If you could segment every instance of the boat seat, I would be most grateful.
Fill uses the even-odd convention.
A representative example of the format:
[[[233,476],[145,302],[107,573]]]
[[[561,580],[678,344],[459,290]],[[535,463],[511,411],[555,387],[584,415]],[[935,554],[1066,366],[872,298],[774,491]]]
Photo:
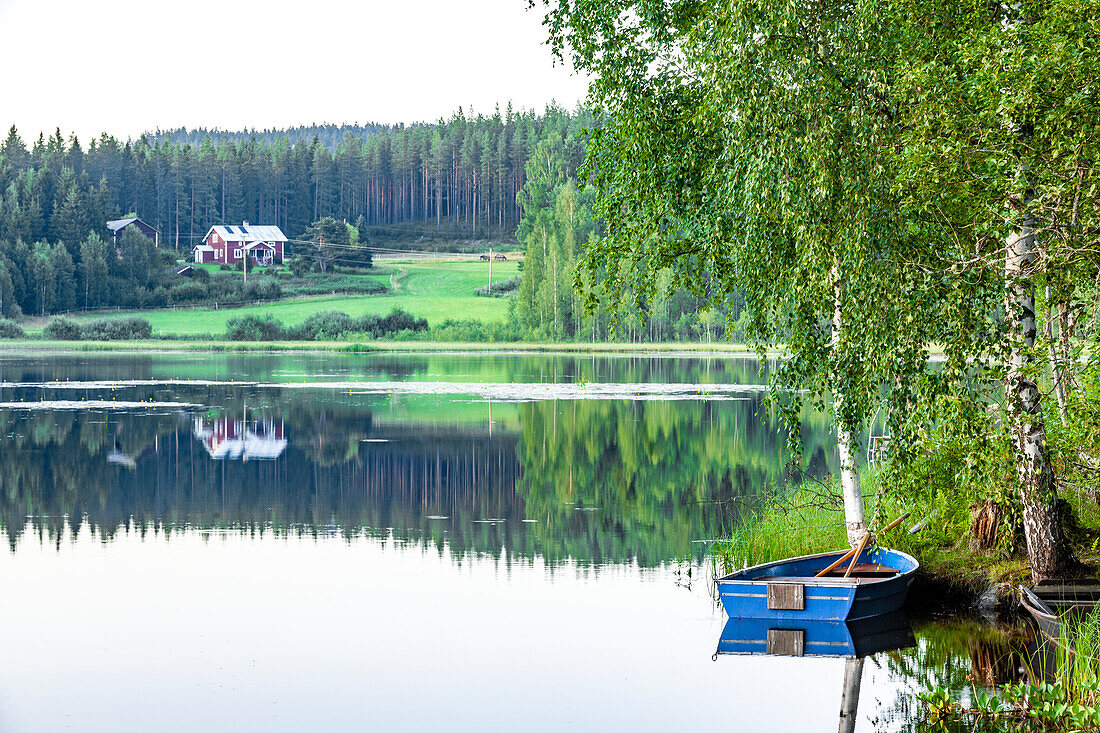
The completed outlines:
[[[900,574],[898,570],[892,567],[873,563],[862,563],[854,566],[848,577],[873,578],[879,578],[890,577]],[[842,565],[829,573],[822,577],[844,577],[847,567]]]

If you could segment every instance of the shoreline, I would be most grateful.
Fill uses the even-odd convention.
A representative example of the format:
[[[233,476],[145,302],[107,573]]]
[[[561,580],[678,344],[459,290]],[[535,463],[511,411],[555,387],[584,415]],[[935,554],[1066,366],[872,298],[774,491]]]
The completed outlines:
[[[0,341],[0,355],[33,355],[75,353],[143,353],[147,354],[202,353],[478,353],[505,355],[554,354],[701,356],[725,355],[756,358],[759,354],[746,344],[664,342],[654,343],[457,342],[368,340],[360,341],[233,341],[222,339],[154,339],[144,340],[104,341],[52,341],[41,339],[16,339]],[[781,356],[778,351],[769,351],[768,356]]]

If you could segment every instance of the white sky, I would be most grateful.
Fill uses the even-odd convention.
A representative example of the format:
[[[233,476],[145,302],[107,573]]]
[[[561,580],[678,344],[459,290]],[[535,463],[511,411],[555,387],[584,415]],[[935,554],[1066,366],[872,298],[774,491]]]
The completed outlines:
[[[585,96],[585,80],[553,62],[538,9],[527,11],[527,0],[369,0],[247,1],[239,0],[191,0],[185,4],[147,0],[0,0],[0,136],[14,123],[26,141],[59,127],[66,136],[75,132],[83,142],[105,131],[125,139],[149,130],[200,126],[225,129],[284,127],[311,123],[432,121],[459,108],[490,114],[496,104],[540,109],[552,100],[570,108]]]

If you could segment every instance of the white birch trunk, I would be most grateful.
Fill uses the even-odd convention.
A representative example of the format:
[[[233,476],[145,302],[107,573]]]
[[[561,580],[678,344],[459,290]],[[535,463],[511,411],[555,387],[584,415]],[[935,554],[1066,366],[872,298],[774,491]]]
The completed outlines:
[[[1007,400],[1006,422],[1014,437],[1016,445],[1016,476],[1023,508],[1023,522],[1028,554],[1034,581],[1056,577],[1066,570],[1069,557],[1058,512],[1056,487],[1047,444],[1040,392],[1037,385],[1026,373],[1032,361],[1036,334],[1035,298],[1030,269],[1036,257],[1036,238],[1034,218],[1028,209],[1028,201],[1023,199],[1024,213],[1020,222],[1007,238],[1005,266],[1006,290],[1006,312],[1009,328],[1010,351],[1007,364],[1006,396]]]
[[[848,540],[852,547],[857,546],[867,531],[860,480],[852,437],[840,418],[844,402],[844,394],[837,388],[834,398],[834,407],[842,491]],[[832,342],[834,354],[837,352],[843,327],[841,306],[842,282],[838,265],[834,264],[831,274],[833,285],[834,306]]]

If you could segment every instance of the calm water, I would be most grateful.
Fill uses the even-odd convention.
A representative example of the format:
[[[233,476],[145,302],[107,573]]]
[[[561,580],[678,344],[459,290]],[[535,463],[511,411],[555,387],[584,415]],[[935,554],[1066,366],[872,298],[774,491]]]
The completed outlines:
[[[7,593],[0,607],[0,731],[387,730],[681,730],[734,721],[741,730],[836,731],[846,660],[713,656],[726,619],[712,598],[703,542],[730,530],[740,507],[784,483],[786,434],[760,411],[760,375],[752,360],[435,354],[431,355],[251,355],[0,357],[0,528],[10,550],[0,555]],[[978,627],[921,623],[916,628],[917,647],[871,656],[862,667],[856,731],[917,729],[913,690],[935,679],[959,688],[969,675],[1004,674],[1012,667],[1010,643]],[[828,425],[810,414],[803,425],[808,471],[826,472],[832,459]]]

